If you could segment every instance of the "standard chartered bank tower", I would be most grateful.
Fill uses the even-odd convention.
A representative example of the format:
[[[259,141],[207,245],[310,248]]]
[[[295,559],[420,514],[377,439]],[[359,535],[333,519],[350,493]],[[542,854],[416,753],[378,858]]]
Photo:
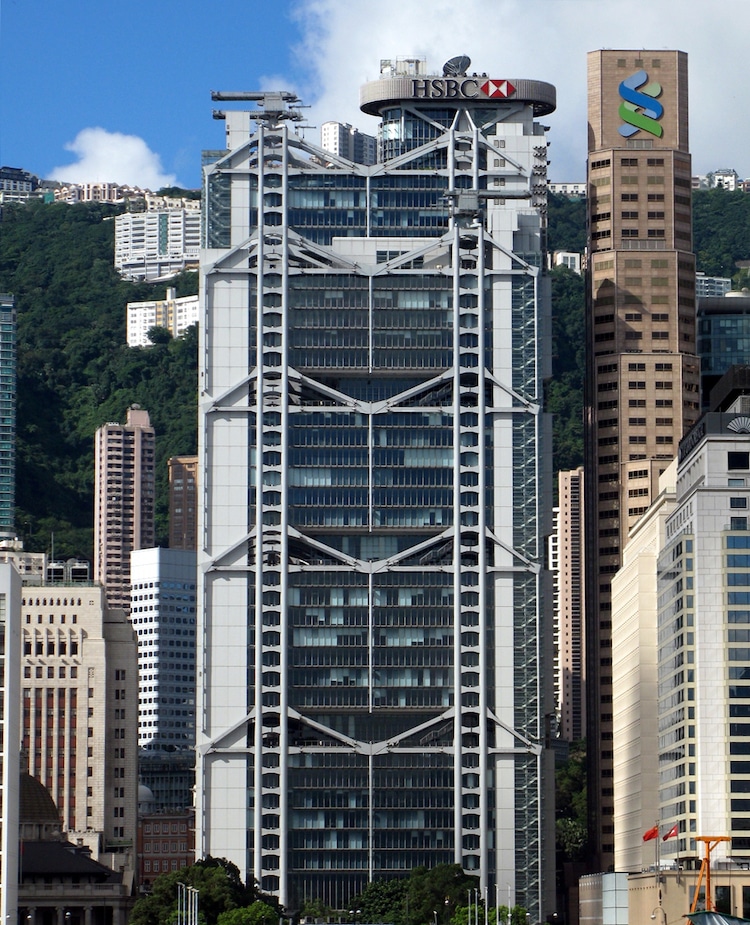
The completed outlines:
[[[200,580],[197,814],[198,853],[228,858],[293,912],[311,898],[343,910],[370,880],[407,875],[413,867],[457,863],[476,877],[480,896],[524,906],[536,922],[554,909],[554,849],[549,728],[553,671],[544,557],[551,445],[542,403],[549,348],[549,301],[544,269],[548,144],[539,118],[555,110],[555,88],[539,81],[473,74],[463,55],[431,75],[420,58],[381,62],[381,77],[361,87],[361,110],[378,118],[378,164],[363,167],[321,149],[302,137],[299,102],[291,93],[214,93],[226,131],[224,148],[204,153],[204,235],[201,271],[200,485],[204,508],[198,543]]]

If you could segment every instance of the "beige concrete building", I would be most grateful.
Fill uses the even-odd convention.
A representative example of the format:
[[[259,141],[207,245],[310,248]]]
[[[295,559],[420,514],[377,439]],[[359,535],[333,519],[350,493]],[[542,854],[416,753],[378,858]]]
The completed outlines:
[[[175,549],[197,550],[198,513],[198,493],[197,489],[198,463],[198,456],[175,456],[168,459],[169,483],[169,548]]]
[[[135,634],[123,611],[106,611],[103,588],[97,586],[56,584],[22,588],[22,746],[29,773],[44,783],[58,808],[63,832],[89,846],[95,859],[119,865],[132,858],[137,819],[137,646]]]
[[[558,473],[558,506],[556,540],[555,594],[556,610],[556,688],[559,734],[566,741],[572,742],[585,738],[586,716],[585,691],[585,630],[583,616],[583,598],[585,567],[584,542],[584,469],[580,468]]]
[[[666,521],[675,507],[676,462],[672,462],[660,480],[660,492],[651,507],[634,528],[623,551],[623,566],[612,580],[612,641],[613,711],[616,721],[613,731],[615,814],[615,870],[620,871],[639,871],[654,862],[653,841],[644,842],[642,836],[660,817],[658,777],[658,654],[657,561],[666,536]]]
[[[586,591],[588,710],[588,749],[595,862],[599,870],[609,870],[614,860],[612,613],[610,581],[622,564],[622,551],[630,530],[658,494],[658,479],[673,457],[678,443],[699,415],[699,362],[695,354],[695,261],[691,248],[691,165],[688,144],[687,55],[678,51],[608,50],[588,54],[589,138],[588,175],[590,289],[587,314],[588,361],[586,406],[587,550],[590,565]]]
[[[155,543],[154,505],[155,499],[155,434],[147,412],[135,404],[128,410],[126,424],[108,423],[98,429],[95,436],[95,509],[94,540],[94,579],[104,585],[108,607],[128,610],[130,605],[130,551],[137,549],[152,547]]]

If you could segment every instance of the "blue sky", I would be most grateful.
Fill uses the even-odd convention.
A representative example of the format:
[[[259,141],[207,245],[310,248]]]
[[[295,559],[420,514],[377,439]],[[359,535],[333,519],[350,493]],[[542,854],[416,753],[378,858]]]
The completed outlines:
[[[719,9],[700,0],[429,0],[178,0],[0,0],[0,164],[21,167],[43,177],[80,178],[156,186],[162,181],[193,187],[200,185],[200,151],[222,145],[222,124],[213,120],[210,90],[292,89],[309,105],[307,138],[318,142],[321,121],[338,118],[374,134],[376,121],[358,112],[359,84],[378,75],[379,59],[424,54],[434,73],[453,55],[467,53],[476,69],[497,77],[542,79],[557,85],[559,110],[548,118],[552,180],[582,180],[585,172],[586,116],[586,51],[598,48],[680,48],[690,54],[690,123],[694,173],[729,166],[750,177],[750,120],[746,118],[750,63],[743,27],[748,0],[726,0]]]

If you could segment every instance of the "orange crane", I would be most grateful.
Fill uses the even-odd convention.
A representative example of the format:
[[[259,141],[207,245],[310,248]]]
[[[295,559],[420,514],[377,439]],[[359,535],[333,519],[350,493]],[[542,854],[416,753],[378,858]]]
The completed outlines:
[[[705,848],[705,856],[701,864],[698,880],[696,885],[690,912],[695,912],[697,909],[700,888],[705,874],[706,885],[705,894],[705,911],[709,912],[714,911],[711,892],[710,867],[710,857],[713,850],[720,842],[727,842],[731,840],[729,836],[695,836],[695,842],[704,842]]]

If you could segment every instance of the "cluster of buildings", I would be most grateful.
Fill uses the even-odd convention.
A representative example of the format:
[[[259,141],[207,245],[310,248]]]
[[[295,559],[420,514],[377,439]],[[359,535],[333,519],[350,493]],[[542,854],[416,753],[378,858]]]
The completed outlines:
[[[0,658],[4,659],[0,914],[46,925],[70,912],[73,925],[99,925],[94,904],[39,899],[30,870],[20,876],[14,840],[26,824],[35,845],[65,845],[90,867],[84,877],[112,879],[112,910],[124,894],[203,855],[224,856],[293,914],[311,899],[344,910],[371,880],[403,876],[413,867],[455,862],[474,875],[485,903],[523,906],[532,922],[566,920],[617,925],[659,915],[668,923],[686,913],[705,836],[716,836],[713,882],[722,909],[750,917],[750,705],[750,551],[750,376],[729,366],[748,363],[750,297],[696,273],[691,234],[692,175],[687,133],[687,56],[679,51],[609,50],[589,54],[586,450],[585,466],[558,477],[558,505],[552,521],[551,427],[542,399],[550,368],[550,296],[545,247],[548,145],[543,118],[556,109],[555,87],[539,80],[475,73],[463,55],[431,74],[421,57],[382,61],[380,77],[361,87],[360,108],[378,119],[377,138],[328,122],[319,148],[293,129],[302,116],[292,93],[216,93],[225,146],[204,153],[204,198],[117,216],[115,260],[124,275],[155,280],[201,263],[201,302],[167,297],[129,307],[128,343],[145,346],[152,326],[179,333],[201,313],[199,453],[170,460],[170,546],[154,548],[155,439],[147,411],[136,407],[96,432],[95,562],[91,581],[84,563],[48,563],[12,543],[13,447],[1,424],[12,426],[14,385],[0,425],[0,519],[9,536],[0,570]],[[580,907],[565,909],[555,887],[554,764],[559,742],[587,738],[592,866],[580,885]],[[0,295],[11,339],[14,299]],[[572,254],[557,261],[580,271]]]
[[[124,924],[137,892],[147,889],[154,876],[186,866],[194,857],[194,765],[196,642],[196,457],[170,458],[170,503],[176,516],[169,549],[154,548],[155,435],[147,412],[133,405],[124,424],[104,424],[95,435],[95,556],[93,576],[88,562],[50,562],[45,554],[25,552],[6,523],[0,554],[0,658],[4,659],[2,789],[0,824],[0,903],[5,917],[18,915],[37,925],[54,925],[62,908],[71,925]]]

